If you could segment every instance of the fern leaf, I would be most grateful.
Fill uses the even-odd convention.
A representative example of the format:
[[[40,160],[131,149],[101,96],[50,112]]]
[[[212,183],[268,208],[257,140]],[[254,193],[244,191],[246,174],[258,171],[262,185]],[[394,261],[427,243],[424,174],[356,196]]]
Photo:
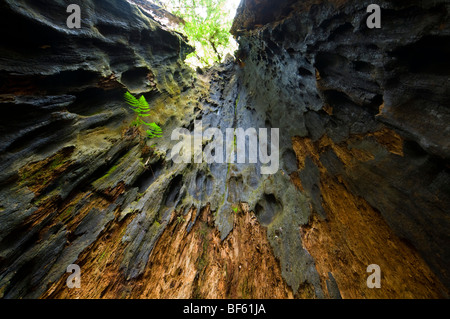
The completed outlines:
[[[140,104],[139,100],[136,99],[131,93],[127,91],[124,95],[124,98],[127,104],[129,104],[133,110],[134,111],[136,112],[136,109],[139,109]]]
[[[162,130],[160,126],[159,126],[155,123],[150,123],[149,126],[150,126],[152,130],[162,132]]]
[[[157,138],[162,137],[162,134],[159,134],[154,132],[150,130],[147,130],[146,132],[148,137],[151,139],[153,138]]]
[[[139,104],[141,109],[149,109],[149,105],[144,96],[145,95],[142,95],[139,100]]]
[[[149,117],[150,108],[148,103],[143,95],[138,99],[131,94],[129,91],[124,94],[125,101],[136,114],[137,116],[135,120],[131,125],[138,127],[141,125],[147,126],[148,130],[146,130],[147,137],[151,139],[156,138],[162,137],[163,135],[162,128],[155,123],[148,123],[143,120],[144,117]]]

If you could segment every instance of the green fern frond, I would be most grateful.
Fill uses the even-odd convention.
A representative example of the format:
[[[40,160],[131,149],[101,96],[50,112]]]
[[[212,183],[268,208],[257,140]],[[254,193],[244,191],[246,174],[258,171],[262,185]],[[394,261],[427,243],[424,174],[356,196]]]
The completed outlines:
[[[149,110],[149,105],[144,96],[145,95],[142,95],[139,100],[139,106],[141,110],[148,110],[149,112],[150,108]]]
[[[147,135],[147,137],[151,139],[155,138],[159,138],[163,136],[160,134],[155,134],[151,131],[146,131]]]
[[[159,126],[155,123],[149,123],[148,126],[150,126],[151,129],[155,131],[159,131],[162,132],[162,130],[160,126]]]
[[[155,123],[147,123],[142,119],[150,116],[149,111],[150,113],[150,107],[143,94],[139,99],[138,99],[133,96],[129,91],[124,94],[125,101],[136,114],[136,119],[130,125],[138,127],[142,125],[147,126],[148,130],[146,130],[146,134],[149,139],[158,138],[163,136],[162,128]]]
[[[124,95],[124,96],[126,103],[130,105],[134,112],[135,110],[135,113],[138,108],[139,110],[140,104],[139,100],[137,100],[131,93],[127,91]]]
[[[155,123],[146,123],[147,126],[149,126],[149,130],[146,131],[147,135],[149,138],[153,138],[162,137],[162,129]]]

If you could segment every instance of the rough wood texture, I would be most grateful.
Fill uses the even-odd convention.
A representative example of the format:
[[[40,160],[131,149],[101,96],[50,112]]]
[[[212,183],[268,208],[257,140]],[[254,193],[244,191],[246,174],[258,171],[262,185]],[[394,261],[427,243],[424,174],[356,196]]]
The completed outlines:
[[[180,35],[166,30],[144,10],[124,0],[82,1],[83,23],[80,30],[67,30],[65,5],[60,1],[0,1],[1,54],[0,78],[0,296],[4,298],[360,298],[448,298],[450,253],[449,245],[450,181],[449,80],[450,26],[448,1],[379,1],[383,11],[382,30],[368,30],[365,23],[368,1],[243,1],[233,27],[240,44],[237,62],[231,60],[198,74],[187,68],[182,59],[192,50]],[[280,170],[274,175],[261,175],[261,164],[174,164],[168,155],[176,142],[169,139],[173,128],[184,127],[193,132],[194,119],[202,119],[204,128],[280,128]],[[152,107],[151,119],[163,127],[164,137],[157,140],[153,151],[129,124],[134,117],[122,99],[126,90],[146,97]],[[382,266],[382,289],[369,290],[366,285],[366,267],[372,263]],[[78,264],[82,271],[82,289],[70,291],[65,284],[68,264]]]

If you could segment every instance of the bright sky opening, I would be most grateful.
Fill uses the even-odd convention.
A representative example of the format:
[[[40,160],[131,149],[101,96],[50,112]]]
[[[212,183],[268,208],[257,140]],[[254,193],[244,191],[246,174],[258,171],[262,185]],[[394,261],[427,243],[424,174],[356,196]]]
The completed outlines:
[[[224,13],[226,13],[223,17],[225,21],[232,21],[235,16],[241,0],[226,0],[225,2]],[[185,61],[187,64],[193,67],[200,67],[202,66],[197,57],[205,57],[206,52],[203,46],[196,42],[191,42],[196,48],[196,57],[194,56],[188,57]],[[223,62],[227,55],[228,54],[234,55],[234,53],[238,48],[238,44],[230,34],[229,44],[224,48],[221,49],[222,60]],[[199,7],[194,10],[199,17],[206,18],[207,15],[206,8]],[[171,5],[168,0],[161,0],[157,1],[147,0],[162,5],[166,5],[168,11],[172,11]],[[157,19],[162,23],[170,27],[175,27],[166,19]]]

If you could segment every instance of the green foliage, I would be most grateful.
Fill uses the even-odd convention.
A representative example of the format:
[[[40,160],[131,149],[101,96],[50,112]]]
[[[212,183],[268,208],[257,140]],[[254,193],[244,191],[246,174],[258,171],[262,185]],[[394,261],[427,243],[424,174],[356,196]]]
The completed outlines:
[[[144,123],[149,126],[149,130],[146,131],[148,137],[151,138],[155,138],[162,137],[162,129],[155,123]]]
[[[230,50],[231,36],[229,32],[233,19],[226,10],[226,0],[164,0],[166,9],[175,15],[183,19],[184,23],[179,25],[179,31],[183,32],[188,38],[191,44],[196,48],[196,52],[192,53],[188,58],[195,58],[201,66],[209,66],[216,62],[221,62],[225,54],[234,51]]]
[[[131,94],[131,93],[127,91],[124,96],[125,101],[136,114],[136,118],[131,125],[139,128],[142,125],[146,127],[145,134],[150,139],[162,137],[162,129],[155,123],[149,123],[143,120],[145,117],[149,117],[150,108],[148,103],[143,95],[138,99]]]
[[[180,215],[180,216],[177,217],[177,223],[180,224],[185,222],[186,221],[184,217]]]

